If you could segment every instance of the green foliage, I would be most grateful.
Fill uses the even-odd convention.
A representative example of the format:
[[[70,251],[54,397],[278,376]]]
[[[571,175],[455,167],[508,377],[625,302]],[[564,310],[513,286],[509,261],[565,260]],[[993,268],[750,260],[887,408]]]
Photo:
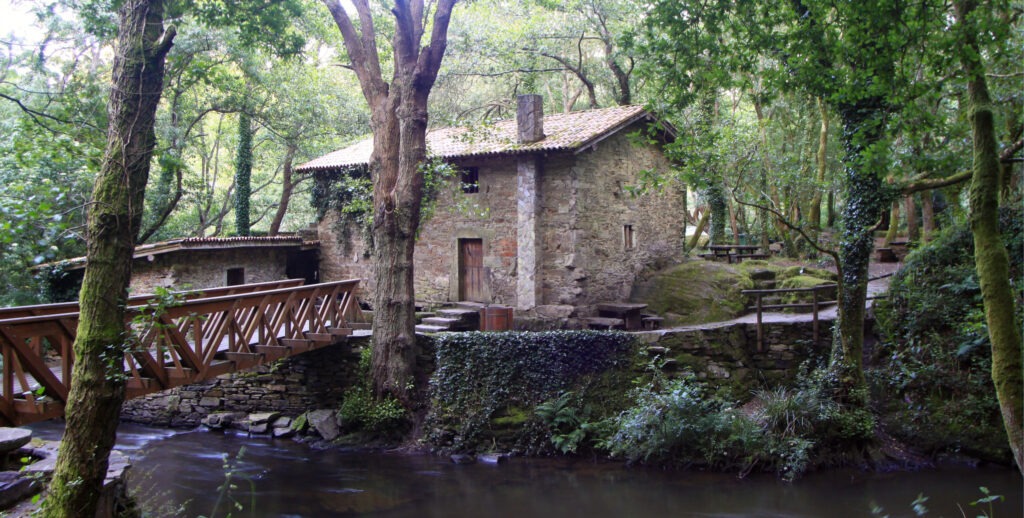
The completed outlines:
[[[834,449],[839,450],[873,432],[873,421],[857,412],[841,408],[832,399],[818,369],[809,374],[803,373],[795,387],[755,391],[753,400],[740,408],[718,394],[714,394],[692,379],[667,380],[661,375],[633,390],[633,405],[610,421],[611,430],[600,445],[612,455],[629,461],[676,466],[700,465],[746,473],[756,467],[774,472],[786,480],[792,480],[806,471],[816,458]],[[868,423],[868,432],[863,431],[862,423]]]
[[[555,398],[544,402],[536,407],[535,414],[549,430],[551,435],[551,444],[560,452],[564,454],[577,453],[582,445],[589,443],[596,443],[606,439],[611,430],[609,420],[590,421],[594,416],[593,406],[589,404],[581,397],[572,391],[567,391]]]
[[[339,216],[333,227],[346,253],[351,252],[348,248],[353,228],[359,231],[368,247],[372,247],[372,225],[373,217],[372,204],[373,186],[369,174],[365,167],[348,169],[339,174],[332,171],[315,171],[314,176],[314,183],[311,193],[311,204],[316,210],[318,219],[323,219],[329,211],[334,210]]]
[[[616,395],[603,378],[613,372],[629,372],[634,356],[633,337],[625,333],[586,331],[555,331],[551,332],[452,333],[436,336],[437,367],[431,381],[432,412],[428,417],[429,432],[426,440],[435,447],[462,451],[488,447],[498,434],[511,433],[512,437],[502,437],[526,449],[544,450],[540,443],[551,443],[551,434],[562,437],[554,440],[559,449],[569,451],[579,448],[586,433],[573,433],[591,416],[583,408],[587,402],[613,408]],[[521,429],[508,430],[499,419],[516,414],[516,409],[534,408],[547,401],[543,408],[529,414]],[[579,395],[565,396],[571,390]]]
[[[893,434],[928,451],[962,451],[987,458],[1004,459],[1006,454],[1004,433],[990,375],[991,356],[979,285],[974,267],[972,235],[966,223],[958,223],[946,229],[932,242],[912,252],[906,260],[904,268],[894,276],[890,284],[888,299],[881,302],[876,314],[886,339],[878,352],[880,365],[872,375],[878,400],[885,402],[885,420]],[[1018,304],[1018,326],[1020,322],[1020,301],[1024,300],[1024,285],[1020,282],[1024,256],[1020,210],[1007,210],[1002,214],[1003,230],[1011,261],[1011,276]]]
[[[358,384],[351,387],[346,391],[339,411],[343,428],[348,431],[365,433],[375,437],[392,438],[400,437],[407,428],[409,423],[406,411],[399,401],[392,396],[388,396],[380,401],[373,396],[370,374],[371,370],[372,350],[369,346],[360,351],[360,360],[357,371]]]

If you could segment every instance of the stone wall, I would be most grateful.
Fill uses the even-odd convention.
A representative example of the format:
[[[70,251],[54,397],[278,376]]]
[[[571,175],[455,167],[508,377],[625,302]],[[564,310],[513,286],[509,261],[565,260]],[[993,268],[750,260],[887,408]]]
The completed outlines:
[[[517,319],[533,317],[564,322],[581,305],[581,316],[589,316],[597,302],[626,300],[636,276],[646,268],[656,268],[682,253],[684,200],[681,191],[670,182],[663,188],[634,196],[628,189],[636,186],[642,170],[668,174],[672,168],[660,150],[652,146],[637,146],[627,134],[640,126],[622,130],[581,154],[547,154],[541,159],[536,242],[539,269],[537,310],[531,314],[517,313]],[[455,180],[439,192],[433,216],[421,226],[414,260],[416,297],[420,303],[439,303],[459,300],[458,285],[459,239],[480,239],[483,243],[486,290],[483,302],[517,307],[517,158],[508,156],[463,160],[457,164],[462,167],[476,167],[479,171],[479,193],[464,194]],[[360,230],[340,227],[337,213],[330,212],[319,223],[321,254],[320,272],[324,282],[359,277],[367,295],[373,291],[371,258]],[[632,226],[634,247],[624,246],[624,225]]]
[[[763,386],[776,386],[793,381],[802,363],[809,358],[830,354],[833,321],[820,321],[818,341],[814,341],[813,322],[764,323],[764,348],[758,352],[757,324],[735,324],[701,328],[696,327],[643,333],[639,335],[649,344],[648,353],[666,362],[665,370],[676,373],[687,373],[716,386],[728,386],[741,391]]]
[[[593,305],[602,302],[627,300],[634,281],[645,268],[660,268],[683,253],[683,223],[684,199],[681,191],[671,180],[662,188],[634,195],[629,189],[637,187],[642,171],[649,171],[668,176],[672,168],[660,150],[650,145],[636,145],[629,136],[632,131],[640,129],[639,125],[619,132],[579,155],[550,161],[543,177],[541,231],[538,241],[541,245],[544,303],[550,305],[570,305],[576,307],[578,316],[593,315]],[[633,247],[626,247],[624,228],[627,224],[632,228]]]
[[[345,343],[316,350],[246,371],[224,375],[202,383],[180,387],[126,401],[122,409],[122,420],[157,426],[186,427],[198,426],[203,418],[213,412],[278,412],[289,417],[295,417],[310,409],[339,407],[345,390],[353,383],[360,354]]]
[[[267,248],[235,248],[219,250],[190,250],[151,256],[151,260],[134,260],[130,289],[132,294],[153,293],[156,287],[180,287],[188,285],[193,289],[200,289],[226,286],[226,273],[229,268],[244,268],[245,283],[257,283],[287,279],[286,269],[288,256],[288,251],[283,249]]]

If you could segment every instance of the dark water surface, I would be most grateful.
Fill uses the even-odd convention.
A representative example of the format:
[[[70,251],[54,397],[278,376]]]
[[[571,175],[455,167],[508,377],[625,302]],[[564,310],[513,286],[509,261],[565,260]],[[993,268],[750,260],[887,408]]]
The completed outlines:
[[[250,517],[329,517],[334,516],[492,518],[559,517],[601,518],[608,517],[853,517],[870,516],[872,507],[880,505],[889,516],[914,516],[911,504],[920,493],[927,497],[928,516],[978,516],[981,509],[968,505],[982,496],[979,485],[1007,498],[995,507],[995,517],[1024,516],[1022,478],[1012,469],[947,467],[936,470],[881,474],[842,470],[811,474],[789,485],[770,475],[755,475],[741,481],[729,475],[622,467],[617,464],[558,459],[513,459],[503,465],[454,465],[445,458],[415,455],[350,453],[333,450],[321,451],[287,440],[268,440],[204,431],[185,432],[124,425],[119,430],[118,448],[133,459],[131,485],[146,509],[161,509],[172,516],[217,516]],[[52,438],[60,433],[55,427],[35,427],[37,436]],[[229,471],[236,489],[226,496],[217,488],[223,484]],[[224,455],[237,467],[225,471]],[[243,509],[227,507],[236,500]]]

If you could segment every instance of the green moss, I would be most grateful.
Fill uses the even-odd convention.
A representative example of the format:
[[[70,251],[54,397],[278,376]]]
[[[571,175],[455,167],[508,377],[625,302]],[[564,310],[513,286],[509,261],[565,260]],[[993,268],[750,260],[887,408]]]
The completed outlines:
[[[813,277],[831,282],[835,282],[837,278],[836,274],[832,271],[802,266],[794,266],[783,269],[777,276],[777,279],[784,280],[796,277]]]
[[[698,260],[683,263],[656,273],[651,278],[636,285],[631,299],[648,304],[649,311],[664,316],[668,325],[680,325],[730,320],[744,312],[748,302],[747,297],[741,294],[742,290],[754,288],[753,282],[746,272],[734,266],[716,262]]]
[[[514,406],[505,410],[501,416],[492,418],[491,423],[493,426],[501,428],[509,428],[518,427],[524,424],[531,417],[532,413],[520,407]]]

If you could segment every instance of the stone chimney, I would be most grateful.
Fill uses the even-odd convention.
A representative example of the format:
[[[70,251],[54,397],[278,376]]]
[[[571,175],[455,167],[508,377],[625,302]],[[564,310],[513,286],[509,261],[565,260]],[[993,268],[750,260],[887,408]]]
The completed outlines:
[[[535,94],[519,95],[517,101],[517,112],[516,117],[518,130],[517,141],[520,144],[527,144],[536,142],[542,140],[545,136],[543,130],[543,97]]]

